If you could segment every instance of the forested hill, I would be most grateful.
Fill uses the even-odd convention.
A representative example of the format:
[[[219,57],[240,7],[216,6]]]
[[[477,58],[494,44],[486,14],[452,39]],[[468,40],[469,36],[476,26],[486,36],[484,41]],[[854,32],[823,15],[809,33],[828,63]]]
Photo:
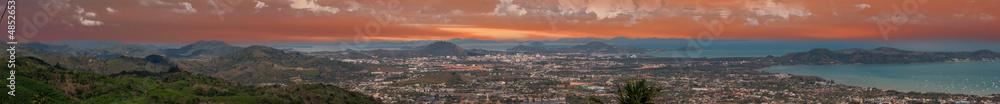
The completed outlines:
[[[108,75],[125,71],[136,71],[165,72],[170,66],[177,66],[183,69],[200,74],[213,76],[245,84],[273,83],[294,84],[317,83],[340,82],[358,79],[358,76],[367,74],[366,70],[375,70],[389,72],[402,70],[397,68],[383,65],[352,64],[330,59],[313,57],[296,52],[289,52],[268,47],[257,45],[239,49],[209,60],[172,60],[160,55],[153,55],[134,57],[128,57],[120,56],[112,58],[104,58],[93,56],[81,56],[57,54],[51,54],[28,45],[18,45],[18,57],[34,56],[53,64],[70,70],[87,71],[104,75]],[[200,42],[184,49],[193,49],[203,45],[228,46],[220,42]]]
[[[221,41],[198,41],[198,42],[176,49],[169,49],[163,50],[167,57],[178,58],[201,59],[209,59],[228,54],[240,49],[240,47],[232,46]]]
[[[252,84],[257,83],[284,83],[288,84],[307,83],[336,82],[356,79],[358,75],[363,74],[363,70],[370,69],[395,70],[395,68],[377,65],[364,65],[354,64],[333,60],[304,55],[297,52],[289,52],[265,46],[254,45],[249,47],[244,48],[218,58],[203,62],[197,61],[189,61],[179,62],[180,66],[191,69],[196,72],[228,79],[236,82]]]
[[[995,52],[988,50],[981,50],[970,52],[924,52],[896,49],[897,48],[882,47],[872,49],[858,49],[860,48],[839,50],[835,51],[823,48],[815,49],[805,52],[789,53],[779,58],[786,60],[789,60],[795,63],[810,64],[888,64],[911,63],[944,62],[950,61],[975,60],[981,60],[985,58],[991,59],[1000,58],[1000,53]]]
[[[77,103],[97,103],[101,104],[116,103],[225,103],[258,104],[264,103],[273,104],[304,103],[353,103],[358,104],[381,103],[378,99],[359,93],[350,91],[330,85],[312,84],[303,84],[288,86],[247,86],[208,76],[190,73],[175,67],[166,72],[133,71],[118,73],[107,76],[87,71],[67,70],[57,66],[50,65],[40,59],[32,57],[19,57],[16,63],[16,96],[8,96],[0,97],[0,102],[7,104],[42,103],[68,104]],[[3,73],[2,76],[10,76],[10,73]],[[4,71],[12,70],[4,67]]]

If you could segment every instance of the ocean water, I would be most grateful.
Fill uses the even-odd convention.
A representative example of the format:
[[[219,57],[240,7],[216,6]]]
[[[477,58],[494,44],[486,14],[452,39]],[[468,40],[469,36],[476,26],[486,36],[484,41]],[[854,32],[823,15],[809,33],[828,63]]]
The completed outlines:
[[[639,55],[649,55],[661,57],[706,57],[710,58],[721,57],[762,57],[770,55],[775,56],[780,56],[787,53],[798,52],[805,52],[817,48],[825,48],[833,50],[856,48],[873,49],[879,47],[892,47],[906,50],[923,51],[933,51],[937,52],[946,51],[974,51],[984,49],[989,49],[995,51],[1000,51],[1000,43],[988,42],[970,42],[960,41],[956,42],[952,41],[940,42],[881,42],[859,41],[790,41],[768,40],[754,40],[750,41],[719,41],[708,44],[699,44],[683,42],[677,43],[607,43],[613,45],[640,47],[649,49],[662,48],[671,50],[686,46],[698,46],[704,50],[698,51],[678,51],[656,52],[649,52]],[[290,48],[297,51],[309,52],[324,51],[340,51],[348,49],[357,50],[373,50],[378,49],[397,50],[404,46],[411,47],[417,47],[427,44],[377,44],[373,43],[368,45],[355,45],[323,44],[312,44],[290,45],[293,46],[307,46],[305,47],[276,47],[274,48],[285,49]],[[456,44],[465,49],[480,49],[501,51],[523,44],[513,43],[494,43],[492,44]],[[586,43],[547,43],[542,47],[551,48],[565,48]]]
[[[829,80],[833,80],[837,83],[842,84],[866,87],[874,87],[882,89],[891,89],[906,92],[910,91],[927,92],[940,92],[970,94],[979,95],[1000,94],[1000,62],[983,61],[981,62],[960,62],[938,63],[902,64],[857,65],[803,65],[775,66],[763,69],[762,71],[783,73],[799,75],[819,76]]]

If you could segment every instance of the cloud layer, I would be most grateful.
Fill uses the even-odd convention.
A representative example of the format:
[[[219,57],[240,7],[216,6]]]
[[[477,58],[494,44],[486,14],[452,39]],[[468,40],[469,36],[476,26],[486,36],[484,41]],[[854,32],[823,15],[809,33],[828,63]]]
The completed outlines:
[[[916,0],[731,0],[466,0],[233,0],[52,0],[56,2],[65,1],[65,5],[34,5],[37,1],[19,1],[19,20],[30,21],[33,14],[44,13],[51,15],[51,20],[31,39],[39,41],[78,40],[113,40],[136,43],[188,43],[200,40],[219,40],[238,43],[292,42],[346,42],[358,40],[389,41],[464,38],[499,40],[536,40],[569,37],[593,37],[608,38],[622,36],[633,38],[659,37],[664,38],[698,38],[698,33],[720,28],[721,34],[714,39],[840,39],[865,40],[953,39],[1000,41],[996,15],[1000,14],[1000,7],[991,0],[961,1],[928,1],[920,3]],[[880,21],[894,23],[895,30],[880,28]],[[368,32],[377,34],[357,34],[356,27]],[[54,8],[47,12],[42,7]]]

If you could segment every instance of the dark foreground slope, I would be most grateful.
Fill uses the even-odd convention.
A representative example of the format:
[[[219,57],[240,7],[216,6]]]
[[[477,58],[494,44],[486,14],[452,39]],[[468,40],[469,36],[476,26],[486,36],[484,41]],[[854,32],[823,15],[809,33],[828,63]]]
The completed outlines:
[[[0,96],[0,102],[7,104],[40,103],[99,103],[103,104],[112,103],[239,103],[244,104],[275,103],[279,104],[294,103],[381,103],[378,99],[359,93],[350,91],[330,85],[310,84],[302,84],[290,86],[245,86],[221,79],[203,75],[189,73],[175,67],[166,72],[156,72],[136,71],[119,73],[106,76],[97,73],[86,71],[67,70],[63,68],[51,65],[34,57],[18,58],[15,76],[16,80],[16,96]],[[12,69],[4,67],[2,71],[6,72]],[[7,77],[10,73],[4,73],[0,75]]]

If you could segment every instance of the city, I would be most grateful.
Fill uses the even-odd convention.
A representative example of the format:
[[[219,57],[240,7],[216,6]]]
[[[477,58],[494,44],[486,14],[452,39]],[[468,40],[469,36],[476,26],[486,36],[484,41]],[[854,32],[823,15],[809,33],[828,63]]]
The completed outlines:
[[[583,97],[592,96],[603,98],[614,98],[613,86],[638,79],[647,79],[663,86],[664,97],[656,99],[656,102],[679,103],[840,103],[929,103],[933,102],[946,103],[998,103],[995,95],[970,95],[934,93],[908,92],[837,84],[832,80],[827,80],[814,76],[793,75],[759,71],[771,65],[796,64],[792,61],[774,57],[697,58],[661,57],[627,55],[611,56],[607,55],[599,56],[588,53],[540,53],[507,51],[477,56],[460,57],[456,56],[415,57],[407,58],[391,58],[374,56],[362,59],[330,59],[359,64],[383,64],[397,67],[397,69],[372,70],[367,72],[377,77],[333,84],[383,99],[386,103],[588,103]],[[335,56],[353,54],[348,52],[321,52],[313,56]],[[988,59],[952,59],[956,61],[997,61],[996,57]]]

